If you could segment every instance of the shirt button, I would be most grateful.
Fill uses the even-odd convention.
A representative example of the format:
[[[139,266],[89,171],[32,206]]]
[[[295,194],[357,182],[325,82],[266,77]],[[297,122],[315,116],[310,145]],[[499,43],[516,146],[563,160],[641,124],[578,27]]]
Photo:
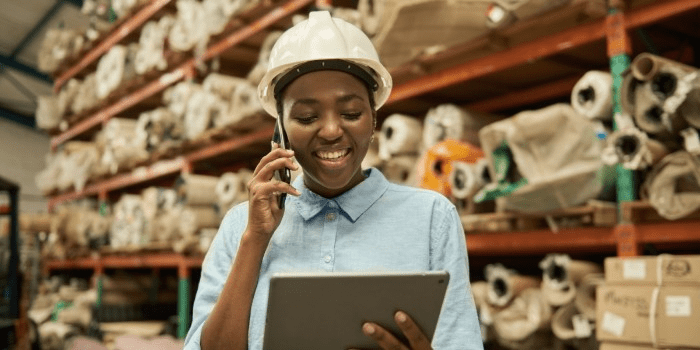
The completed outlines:
[[[332,258],[330,255],[326,255],[324,258],[324,260],[326,263],[330,263],[330,262]]]
[[[331,212],[326,214],[326,220],[329,221],[333,221],[335,218],[335,213],[334,213]]]

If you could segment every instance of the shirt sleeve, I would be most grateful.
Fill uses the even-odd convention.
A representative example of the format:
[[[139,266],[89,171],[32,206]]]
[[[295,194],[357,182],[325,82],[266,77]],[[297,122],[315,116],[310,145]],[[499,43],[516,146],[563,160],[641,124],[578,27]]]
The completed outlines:
[[[477,349],[482,350],[483,346],[478,319],[469,280],[468,262],[465,233],[455,206],[445,200],[437,203],[431,228],[431,270],[447,270],[450,275],[448,287],[432,343],[434,349],[438,350],[457,349]]]
[[[192,323],[185,340],[184,350],[201,350],[200,344],[202,328],[204,323],[210,314],[217,300],[228,277],[239,242],[241,233],[245,227],[247,217],[244,205],[239,205],[230,210],[223,220],[216,235],[213,240],[202,264],[201,277],[193,305]]]

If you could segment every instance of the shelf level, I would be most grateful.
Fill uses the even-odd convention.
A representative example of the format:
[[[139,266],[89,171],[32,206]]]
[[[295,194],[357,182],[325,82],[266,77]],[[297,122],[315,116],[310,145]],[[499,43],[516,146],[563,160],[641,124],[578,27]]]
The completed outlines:
[[[51,139],[51,148],[55,150],[59,145],[89,130],[107,122],[111,118],[140,103],[146,99],[160,92],[184,78],[193,75],[196,65],[219,55],[226,50],[238,44],[256,34],[287,16],[310,4],[314,0],[291,0],[270,11],[250,24],[232,33],[209,47],[201,56],[190,59],[178,67],[154,80],[137,90],[123,97],[118,101],[86,118]]]
[[[154,0],[131,16],[123,23],[116,28],[95,47],[86,53],[82,57],[78,62],[60,74],[54,81],[54,91],[58,92],[65,83],[96,61],[114,46],[130,34],[138,29],[155,14],[173,0]]]
[[[175,174],[188,169],[194,163],[205,160],[230,152],[236,151],[256,142],[271,139],[273,132],[273,127],[258,130],[242,136],[237,137],[195,150],[189,153],[174,159],[157,161],[157,162],[148,166],[136,168],[129,173],[120,174],[107,179],[90,184],[80,191],[76,191],[64,193],[53,196],[49,199],[49,209],[60,203],[85,197],[113,191],[122,188],[145,183],[164,176]]]
[[[606,18],[580,25],[570,29],[516,46],[481,58],[476,59],[420,77],[395,86],[387,102],[388,105],[442,89],[451,86],[541,59],[606,38],[607,33]],[[700,0],[674,0],[670,1],[659,2],[631,10],[624,14],[624,26],[627,30],[650,24],[683,13],[700,8]],[[403,65],[392,72],[407,69]]]

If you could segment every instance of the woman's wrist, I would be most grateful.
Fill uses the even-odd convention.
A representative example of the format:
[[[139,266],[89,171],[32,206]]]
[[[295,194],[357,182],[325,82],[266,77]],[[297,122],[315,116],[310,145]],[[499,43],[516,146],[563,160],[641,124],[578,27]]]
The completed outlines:
[[[270,237],[266,237],[265,235],[255,232],[253,232],[246,228],[242,236],[240,245],[247,251],[260,251],[262,254],[266,250],[269,243]]]

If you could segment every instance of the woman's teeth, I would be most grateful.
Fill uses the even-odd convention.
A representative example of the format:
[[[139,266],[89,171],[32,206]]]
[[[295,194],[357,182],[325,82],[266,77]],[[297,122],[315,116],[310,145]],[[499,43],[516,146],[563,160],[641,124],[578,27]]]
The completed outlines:
[[[330,152],[317,152],[318,156],[323,159],[333,160],[336,159],[340,158],[346,155],[348,151],[347,149],[343,150]]]

